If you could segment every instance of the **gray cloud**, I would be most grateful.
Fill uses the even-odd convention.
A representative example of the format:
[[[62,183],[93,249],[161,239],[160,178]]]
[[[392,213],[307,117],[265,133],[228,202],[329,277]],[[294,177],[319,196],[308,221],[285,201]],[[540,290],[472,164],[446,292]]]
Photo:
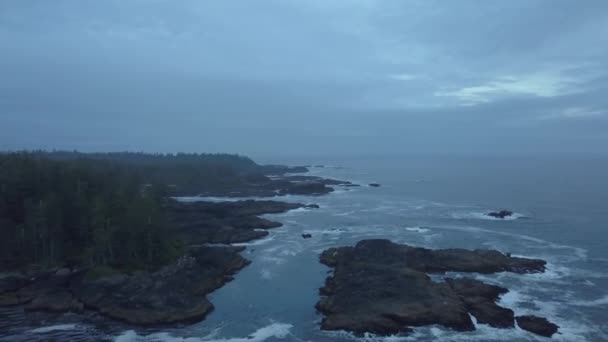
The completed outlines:
[[[140,0],[76,1],[7,0],[0,3],[0,148],[77,148],[87,150],[229,151],[256,155],[334,153],[603,153],[608,142],[608,3],[601,0],[580,2],[523,0],[504,2],[460,1],[335,0],[195,1]]]

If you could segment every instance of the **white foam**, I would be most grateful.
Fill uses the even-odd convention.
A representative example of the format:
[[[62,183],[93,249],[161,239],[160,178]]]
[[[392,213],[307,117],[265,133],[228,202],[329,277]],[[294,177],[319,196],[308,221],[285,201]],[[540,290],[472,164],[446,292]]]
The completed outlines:
[[[575,301],[568,303],[577,306],[591,307],[608,305],[608,295],[604,295],[606,296],[593,300],[581,300]]]
[[[335,213],[331,215],[335,216],[349,216],[356,213],[356,211],[349,211],[341,213]]]
[[[266,244],[271,241],[274,240],[275,236],[271,233],[265,237],[264,238],[242,243],[234,243],[233,246],[246,246],[244,247],[251,246],[257,246]]]
[[[290,215],[301,213],[310,211],[310,209],[309,208],[305,208],[301,207],[299,208],[293,209],[288,211],[288,212],[282,214],[282,216],[292,216]]]
[[[327,336],[332,340],[348,340],[370,342],[394,342],[415,341],[419,341],[420,334],[417,333],[409,334],[406,336],[379,336],[369,333],[365,333],[363,337],[356,336],[352,333],[345,331],[341,330],[339,331],[322,331],[323,335]]]
[[[291,334],[290,331],[293,325],[280,323],[273,323],[269,325],[261,328],[250,335],[246,337],[229,338],[219,339],[210,339],[209,336],[205,337],[181,337],[173,336],[168,333],[156,333],[148,335],[140,335],[133,331],[132,330],[126,331],[114,339],[115,342],[177,342],[262,342],[272,338],[279,339],[284,339]]]
[[[50,326],[37,328],[30,331],[33,333],[46,333],[54,331],[64,331],[73,330],[77,329],[78,326],[75,324],[58,324],[60,325],[56,325]]]
[[[426,233],[430,231],[429,229],[420,227],[408,227],[404,228],[408,231],[410,231],[420,233]]]
[[[504,221],[509,221],[516,220],[520,218],[525,217],[522,213],[513,213],[512,215],[501,218],[489,216],[487,212],[473,211],[471,212],[462,212],[452,213],[450,217],[457,219],[476,219],[481,220]]]
[[[271,271],[267,269],[263,269],[260,271],[260,275],[262,279],[269,280],[273,278]]]
[[[433,228],[437,229],[452,230],[457,230],[473,232],[494,234],[506,236],[518,239],[526,240],[538,244],[536,247],[547,247],[555,249],[564,249],[573,251],[575,259],[587,260],[587,250],[583,248],[560,244],[537,238],[526,235],[486,229],[470,226],[438,226]],[[563,252],[562,255],[558,255],[559,257],[563,257]],[[534,257],[530,255],[529,255],[526,257]],[[541,256],[534,256],[539,257]]]

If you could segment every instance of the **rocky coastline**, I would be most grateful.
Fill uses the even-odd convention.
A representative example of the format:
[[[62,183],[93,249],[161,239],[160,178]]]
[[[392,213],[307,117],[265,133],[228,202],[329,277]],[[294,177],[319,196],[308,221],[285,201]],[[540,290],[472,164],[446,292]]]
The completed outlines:
[[[240,254],[245,248],[230,245],[259,239],[269,235],[268,230],[282,226],[280,222],[273,221],[260,217],[260,215],[281,213],[300,208],[315,209],[319,205],[263,200],[244,200],[221,202],[198,201],[184,202],[168,198],[165,204],[165,211],[175,235],[186,244],[186,253],[176,261],[156,270],[143,270],[128,272],[112,271],[99,274],[88,268],[62,267],[50,269],[39,269],[31,268],[0,274],[0,306],[21,306],[27,311],[84,313],[89,310],[132,325],[144,326],[201,321],[214,307],[206,296],[233,279],[234,274],[251,263]],[[288,176],[293,172],[307,172],[305,167],[288,167],[272,165],[264,170],[274,176],[264,177],[261,183],[249,179],[239,192],[223,191],[212,194],[229,197],[246,196],[259,196],[263,197],[292,194],[311,195],[322,195],[334,191],[333,186],[356,186],[349,182],[304,175]]]

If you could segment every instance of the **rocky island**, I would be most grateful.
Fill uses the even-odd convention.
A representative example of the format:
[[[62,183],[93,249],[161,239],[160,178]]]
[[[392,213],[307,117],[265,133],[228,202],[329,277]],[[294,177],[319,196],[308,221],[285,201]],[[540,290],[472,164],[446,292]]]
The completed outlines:
[[[495,218],[504,219],[513,215],[513,212],[508,210],[499,210],[501,211],[494,212],[490,212],[485,215]]]
[[[359,335],[366,333],[389,335],[408,332],[414,327],[437,324],[459,331],[470,331],[475,329],[471,314],[481,324],[485,324],[498,328],[514,328],[516,320],[519,327],[537,334],[549,337],[558,331],[558,327],[543,318],[532,316],[516,316],[512,310],[498,305],[496,300],[509,289],[468,278],[446,278],[439,282],[433,281],[428,274],[442,274],[446,272],[479,273],[513,272],[518,273],[536,273],[545,271],[545,264],[543,260],[512,257],[493,250],[440,249],[433,250],[392,243],[388,240],[362,240],[353,247],[330,248],[322,253],[320,261],[334,270],[320,290],[321,299],[315,307],[325,316],[320,327],[325,330],[346,330]]]

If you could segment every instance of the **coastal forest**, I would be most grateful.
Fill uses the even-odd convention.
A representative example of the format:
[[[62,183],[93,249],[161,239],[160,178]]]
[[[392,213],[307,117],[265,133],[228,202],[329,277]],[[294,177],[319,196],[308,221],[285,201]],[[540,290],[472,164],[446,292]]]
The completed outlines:
[[[173,233],[164,208],[169,196],[191,189],[206,189],[219,190],[237,185],[243,179],[262,177],[265,169],[248,158],[225,154],[170,154],[114,153],[85,154],[76,152],[36,152],[13,152],[0,154],[0,266],[4,269],[31,267],[46,268],[54,266],[63,266],[127,270],[153,269],[173,261],[183,253],[183,244]]]

